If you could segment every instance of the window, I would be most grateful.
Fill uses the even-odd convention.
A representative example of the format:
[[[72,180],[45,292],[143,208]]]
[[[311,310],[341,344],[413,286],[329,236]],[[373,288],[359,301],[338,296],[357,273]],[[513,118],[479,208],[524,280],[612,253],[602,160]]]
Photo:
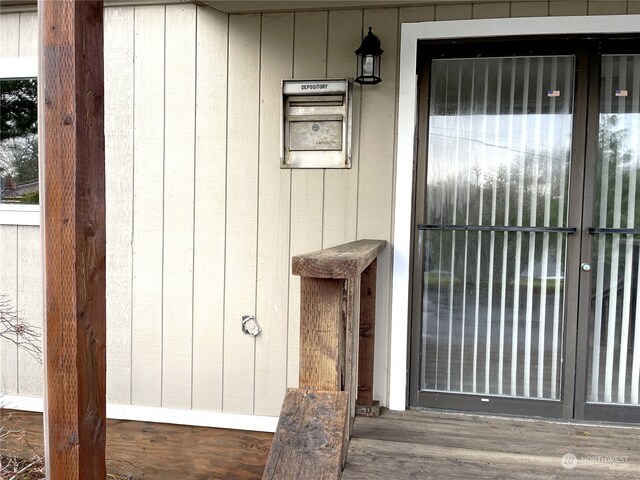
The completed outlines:
[[[0,224],[25,225],[39,225],[39,203],[37,111],[37,59],[33,57],[0,60]]]

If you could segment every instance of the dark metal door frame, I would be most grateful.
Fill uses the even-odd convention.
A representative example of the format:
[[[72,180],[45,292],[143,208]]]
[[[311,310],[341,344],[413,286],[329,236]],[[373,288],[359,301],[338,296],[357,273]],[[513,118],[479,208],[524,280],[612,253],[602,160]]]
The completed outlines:
[[[592,174],[585,176],[581,240],[581,263],[592,263],[594,234],[639,234],[640,230],[620,228],[595,228],[596,167],[598,159],[598,138],[599,132],[601,59],[603,54],[609,53],[622,54],[640,54],[637,38],[630,42],[622,40],[605,40],[591,45],[588,69],[588,82],[590,94],[587,98],[587,108],[584,169]],[[594,404],[587,401],[589,362],[589,330],[592,313],[592,306],[590,301],[583,300],[578,303],[578,329],[575,380],[575,419],[614,421],[640,423],[640,406],[613,404]],[[593,276],[591,271],[585,272],[578,269],[580,273],[580,284],[579,299],[590,299],[593,285]]]

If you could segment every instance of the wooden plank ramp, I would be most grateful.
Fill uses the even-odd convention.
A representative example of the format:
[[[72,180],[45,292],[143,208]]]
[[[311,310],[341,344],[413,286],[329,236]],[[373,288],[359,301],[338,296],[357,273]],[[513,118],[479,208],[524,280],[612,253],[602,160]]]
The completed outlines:
[[[457,478],[496,479],[515,478],[532,480],[566,478],[597,479],[640,479],[640,426],[618,426],[557,422],[538,419],[524,419],[425,411],[393,412],[387,410],[378,418],[357,417],[342,479],[347,480],[372,479],[444,479]],[[564,468],[563,457],[567,454],[575,455],[577,462],[574,468]]]
[[[345,391],[326,391],[307,389],[288,389],[283,405],[277,429],[262,480],[289,479],[303,480],[308,479],[340,479],[348,442],[349,394]]]

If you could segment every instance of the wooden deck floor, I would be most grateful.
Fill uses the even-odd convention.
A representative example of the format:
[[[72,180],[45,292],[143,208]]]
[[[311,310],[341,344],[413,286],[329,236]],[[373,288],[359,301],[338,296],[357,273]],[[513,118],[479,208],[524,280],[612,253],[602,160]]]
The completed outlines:
[[[343,476],[344,480],[369,479],[560,479],[569,478],[592,479],[640,479],[640,428],[603,426],[591,424],[571,424],[543,421],[431,412],[386,412],[379,418],[357,417]],[[565,454],[574,454],[578,460],[574,469],[563,468],[562,459]]]
[[[136,479],[180,480],[241,479],[261,479],[273,436],[269,433],[254,432],[142,422],[115,420],[107,420],[107,459],[109,472],[130,475]],[[41,455],[43,448],[42,414],[4,410],[0,414],[0,421],[5,429],[25,430],[26,440],[17,434],[8,435],[0,447],[3,454],[13,454],[20,452],[29,459],[33,453],[32,447]]]
[[[385,412],[379,418],[357,417],[344,472],[343,480],[366,479],[392,480],[413,479],[562,479],[567,478],[594,479],[640,479],[640,427],[604,426],[589,424],[575,424],[434,412]],[[152,423],[110,420],[108,424],[108,440],[107,455],[110,471],[130,475],[138,479],[184,480],[195,479],[261,479],[272,438],[272,434]],[[17,427],[26,430],[28,443],[42,452],[42,415],[4,410],[0,420],[5,428]],[[21,451],[27,456],[31,454],[30,447],[16,435],[12,435],[0,445],[3,453]],[[562,464],[563,455],[571,453],[578,458],[575,469],[565,469]]]

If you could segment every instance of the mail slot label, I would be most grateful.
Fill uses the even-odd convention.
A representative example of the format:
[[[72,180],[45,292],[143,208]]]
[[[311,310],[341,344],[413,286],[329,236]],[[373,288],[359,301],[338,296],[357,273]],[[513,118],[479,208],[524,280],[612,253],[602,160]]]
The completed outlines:
[[[333,93],[346,93],[347,85],[344,80],[332,80],[320,81],[316,80],[312,81],[296,80],[288,80],[283,82],[283,93],[286,95],[298,95],[305,94],[307,95],[316,93],[320,94]]]
[[[319,83],[317,84],[303,84],[300,86],[301,90],[325,90],[329,87],[327,83]]]

